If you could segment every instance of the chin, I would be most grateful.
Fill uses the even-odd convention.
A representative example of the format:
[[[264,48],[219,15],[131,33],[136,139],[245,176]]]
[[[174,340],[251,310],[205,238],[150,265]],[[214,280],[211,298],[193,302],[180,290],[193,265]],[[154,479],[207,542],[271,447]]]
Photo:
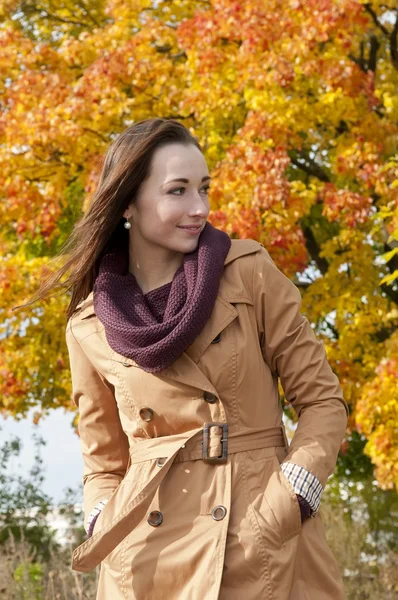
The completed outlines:
[[[198,245],[198,240],[194,240],[189,243],[183,244],[179,251],[185,253],[189,253],[195,251]]]
[[[181,243],[181,241],[180,241],[172,247],[170,249],[176,252],[187,253],[189,253],[195,251],[197,247],[199,242],[199,238],[195,239],[189,240],[187,240]]]

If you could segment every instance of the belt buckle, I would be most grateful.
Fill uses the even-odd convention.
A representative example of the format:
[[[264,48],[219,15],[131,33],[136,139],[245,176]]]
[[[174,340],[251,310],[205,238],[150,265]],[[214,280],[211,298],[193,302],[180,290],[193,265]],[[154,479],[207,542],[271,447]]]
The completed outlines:
[[[202,460],[207,463],[213,464],[217,464],[226,463],[228,455],[227,451],[228,435],[228,424],[220,422],[213,422],[209,423],[205,423],[203,427],[202,455]],[[210,429],[213,427],[220,427],[223,431],[221,441],[222,452],[221,456],[213,457],[209,456],[209,447]]]

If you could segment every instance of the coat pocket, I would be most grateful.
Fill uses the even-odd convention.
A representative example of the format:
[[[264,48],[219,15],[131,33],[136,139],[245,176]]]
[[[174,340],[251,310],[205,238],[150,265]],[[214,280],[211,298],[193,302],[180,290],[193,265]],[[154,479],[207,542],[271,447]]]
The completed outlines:
[[[265,498],[277,522],[282,543],[286,542],[300,533],[302,528],[300,507],[295,493],[290,483],[282,471],[278,458],[275,454],[272,460],[273,469],[265,492]]]
[[[246,464],[247,468],[247,481],[250,500],[258,526],[265,544],[270,549],[276,549],[299,534],[301,530],[301,516],[299,504],[293,488],[283,473],[277,455],[266,457],[261,461],[256,457],[247,456]]]

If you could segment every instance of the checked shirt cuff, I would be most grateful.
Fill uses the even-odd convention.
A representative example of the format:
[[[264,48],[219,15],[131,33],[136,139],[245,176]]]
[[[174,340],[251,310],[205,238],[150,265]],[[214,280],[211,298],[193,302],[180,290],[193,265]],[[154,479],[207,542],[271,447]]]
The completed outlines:
[[[320,501],[323,490],[322,486],[319,480],[307,470],[299,465],[289,462],[285,462],[280,465],[283,473],[289,481],[292,486],[295,493],[303,497],[307,501],[311,508],[312,512],[311,516],[314,517],[319,509]]]
[[[87,520],[86,532],[88,537],[91,537],[92,535],[95,523],[101,511],[106,504],[108,500],[107,498],[106,498],[97,503],[93,510],[91,511]]]

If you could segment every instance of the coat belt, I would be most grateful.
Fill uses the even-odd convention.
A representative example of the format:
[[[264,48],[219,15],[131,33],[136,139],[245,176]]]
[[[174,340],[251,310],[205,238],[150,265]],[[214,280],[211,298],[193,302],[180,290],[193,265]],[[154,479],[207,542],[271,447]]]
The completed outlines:
[[[133,444],[130,450],[130,459],[132,464],[143,462],[147,460],[167,457],[172,453],[177,443],[180,449],[173,462],[182,462],[203,459],[203,428],[196,430],[196,434],[187,436],[193,432],[143,440]],[[278,426],[269,428],[254,428],[234,431],[227,434],[227,453],[229,454],[275,446],[286,446],[284,427]],[[224,433],[219,426],[209,430],[209,463],[218,455],[217,451],[222,447],[221,437]]]
[[[165,459],[161,467],[131,499],[125,507],[117,513],[116,517],[73,551],[72,558],[72,570],[87,572],[94,568],[138,525],[145,515],[159,486],[174,462],[203,459],[204,427],[179,434],[143,440],[134,444],[129,452],[132,464],[160,458]],[[235,453],[275,446],[287,446],[287,439],[283,425],[269,428],[247,429],[235,431],[227,434],[227,445],[225,441],[225,433],[222,429],[221,424],[211,424],[210,431],[215,435],[209,435],[205,443],[208,448],[209,462],[219,462],[220,450],[227,448],[227,455]],[[112,511],[114,497],[117,493],[117,488],[103,509],[104,513]]]

